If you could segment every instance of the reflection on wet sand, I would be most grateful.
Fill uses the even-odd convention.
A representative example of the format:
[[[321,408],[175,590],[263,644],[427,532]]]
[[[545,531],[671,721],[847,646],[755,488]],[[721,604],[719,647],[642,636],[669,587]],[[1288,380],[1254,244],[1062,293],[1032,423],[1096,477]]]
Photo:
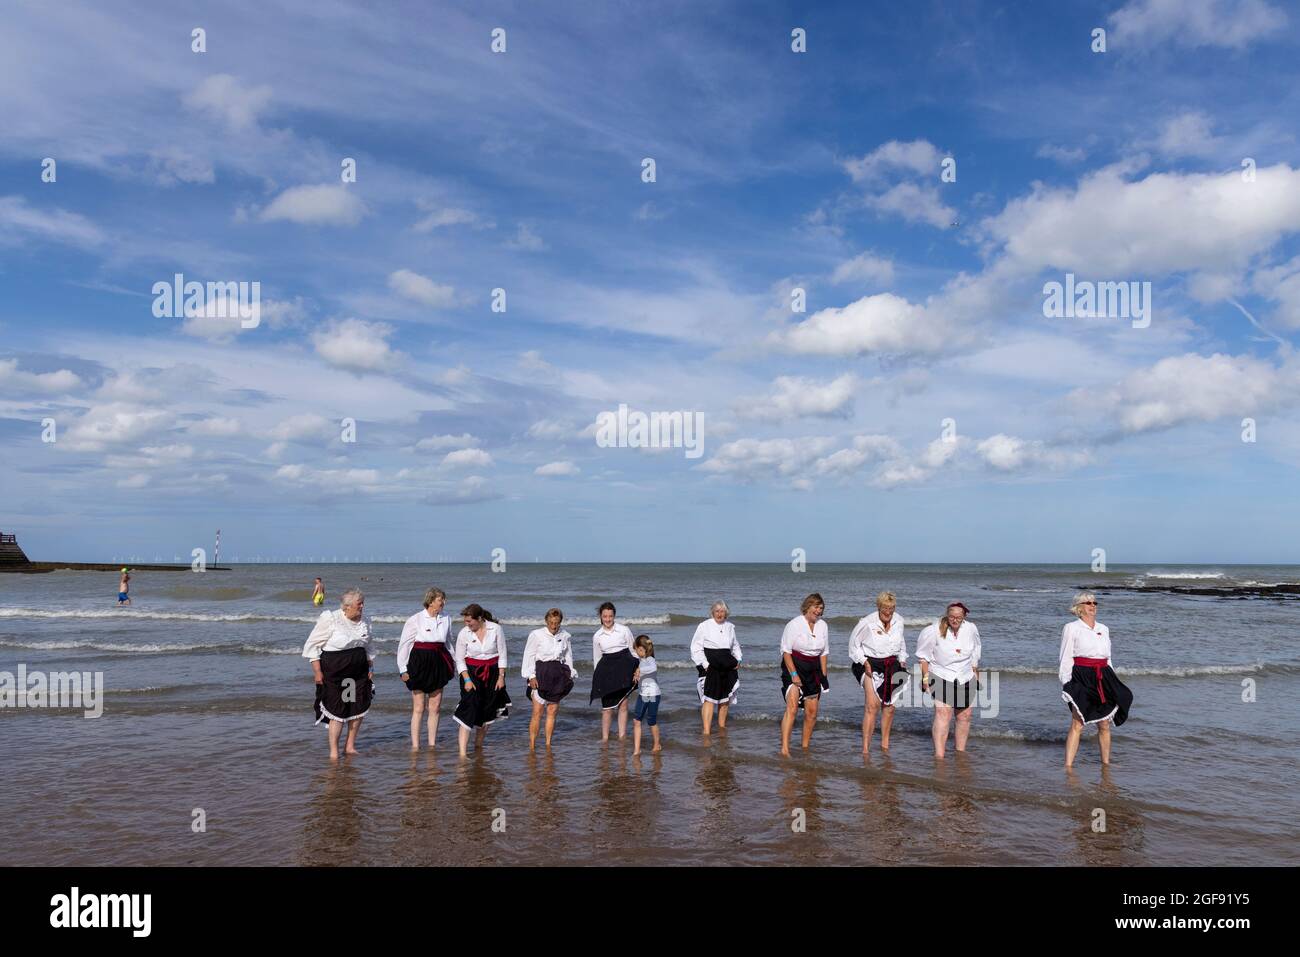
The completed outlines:
[[[887,776],[895,769],[888,753],[875,756],[864,756],[864,764],[869,768],[883,773],[886,777],[863,773],[858,779],[861,794],[862,832],[865,836],[864,853],[857,863],[874,865],[881,864],[897,864],[905,862],[909,828],[908,821],[900,803],[897,785],[890,783]]]
[[[530,751],[526,757],[527,773],[524,790],[526,801],[526,825],[529,837],[540,837],[544,843],[561,842],[567,830],[567,815],[559,776],[556,772],[554,754],[549,750],[539,753]]]
[[[789,762],[778,789],[784,819],[785,839],[779,843],[782,863],[812,865],[832,862],[832,858],[827,856],[828,822],[824,813],[823,798],[819,784],[822,773],[808,754],[804,753]]]
[[[366,862],[360,858],[362,847],[362,816],[370,801],[363,788],[364,770],[355,766],[352,761],[344,760],[325,769],[316,779],[317,794],[308,803],[307,812],[302,821],[302,845],[298,853],[298,864],[310,866],[354,866]]]
[[[952,864],[980,863],[979,851],[983,843],[984,835],[979,806],[972,794],[978,780],[970,758],[966,753],[953,750],[943,759],[934,758],[935,780],[941,785],[937,790],[938,816],[932,823],[930,835],[932,849],[938,851],[937,863]]]
[[[739,792],[735,774],[735,761],[725,737],[705,738],[704,753],[698,756],[694,790],[702,812],[700,823],[701,845],[713,847],[726,847],[737,841],[743,841],[743,835],[738,835],[732,818],[732,800]]]
[[[1145,842],[1145,825],[1139,809],[1124,798],[1123,792],[1113,777],[1109,766],[1103,765],[1099,767],[1099,778],[1095,784],[1084,781],[1074,769],[1068,770],[1066,776],[1071,789],[1076,792],[1079,821],[1073,831],[1080,858],[1076,863],[1107,866],[1138,863],[1143,860],[1142,849]]]

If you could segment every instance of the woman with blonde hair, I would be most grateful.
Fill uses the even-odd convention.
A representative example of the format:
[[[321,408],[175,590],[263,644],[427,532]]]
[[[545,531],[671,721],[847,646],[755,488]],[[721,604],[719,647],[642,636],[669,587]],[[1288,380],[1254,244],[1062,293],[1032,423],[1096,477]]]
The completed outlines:
[[[965,752],[970,729],[971,709],[978,687],[978,664],[981,652],[981,641],[978,629],[973,622],[967,620],[968,609],[961,601],[948,604],[943,618],[923,630],[917,641],[916,655],[921,664],[923,689],[929,690],[935,700],[932,733],[936,757],[944,758],[949,730],[956,714],[954,734],[957,752]]]
[[[411,693],[413,705],[410,728],[412,751],[420,748],[420,729],[426,710],[428,747],[434,749],[444,688],[456,673],[453,653],[450,647],[450,617],[442,613],[447,595],[440,588],[430,587],[424,595],[422,610],[408,618],[403,628],[397,652],[397,665],[399,676]]]
[[[802,601],[800,614],[786,624],[781,641],[781,678],[785,709],[781,724],[781,755],[789,757],[789,741],[798,710],[804,710],[801,747],[808,749],[816,720],[821,693],[830,689],[826,674],[828,666],[829,632],[824,619],[825,603],[819,593],[811,593]]]
[[[1067,737],[1065,767],[1072,767],[1085,725],[1097,724],[1102,764],[1110,764],[1110,724],[1121,725],[1126,721],[1133,699],[1132,692],[1119,680],[1114,671],[1108,627],[1096,620],[1097,601],[1094,593],[1084,591],[1075,595],[1070,610],[1078,617],[1063,627],[1059,661],[1058,676],[1063,686],[1062,697],[1071,713],[1072,722]]]
[[[896,697],[909,680],[906,668],[907,657],[902,616],[896,614],[896,597],[892,592],[882,591],[876,598],[877,610],[861,619],[852,632],[849,643],[849,652],[853,674],[863,689],[865,703],[862,729],[864,754],[868,753],[877,715],[880,715],[881,749],[888,752]]]

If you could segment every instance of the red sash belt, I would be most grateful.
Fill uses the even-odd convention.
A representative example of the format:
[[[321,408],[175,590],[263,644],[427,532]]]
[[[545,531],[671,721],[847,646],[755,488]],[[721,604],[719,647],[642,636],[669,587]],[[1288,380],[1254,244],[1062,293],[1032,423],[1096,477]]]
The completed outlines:
[[[791,651],[792,658],[815,664],[820,666],[820,656],[809,656],[796,651]]]
[[[445,642],[426,642],[418,641],[413,644],[413,648],[417,649],[426,650],[446,649]]]
[[[1102,669],[1108,666],[1107,660],[1103,659],[1079,657],[1074,657],[1074,665],[1093,669],[1096,675],[1097,685],[1101,703],[1106,703],[1102,681]]]
[[[482,682],[487,682],[490,676],[490,668],[496,665],[499,657],[495,656],[491,658],[485,659],[466,658],[467,671],[469,670]]]

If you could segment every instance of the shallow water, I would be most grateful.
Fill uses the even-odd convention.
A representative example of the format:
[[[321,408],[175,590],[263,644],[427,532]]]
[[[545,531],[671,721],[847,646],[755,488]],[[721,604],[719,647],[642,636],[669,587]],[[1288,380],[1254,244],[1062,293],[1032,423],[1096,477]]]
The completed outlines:
[[[1300,581],[1297,567],[1114,567],[1107,575],[1067,566],[814,566],[800,575],[783,565],[514,565],[503,575],[466,565],[259,565],[205,573],[141,573],[133,577],[133,608],[115,609],[116,575],[90,572],[0,576],[0,670],[103,672],[104,715],[89,721],[73,710],[0,709],[8,785],[0,794],[4,864],[726,863],[1281,864],[1300,861],[1294,731],[1300,723],[1300,660],[1286,601],[1185,596],[1148,589],[1106,592],[1106,585],[1161,585],[1216,574],[1215,583]],[[935,762],[925,707],[899,708],[890,755],[861,756],[862,697],[847,668],[848,631],[879,589],[896,591],[909,645],[950,599],[966,602],[984,640],[982,667],[997,670],[996,710],[976,715],[969,751]],[[484,754],[458,759],[447,698],[437,752],[409,752],[409,696],[394,671],[400,625],[430,583],[448,591],[450,611],[479,600],[506,623],[514,713],[489,731]],[[307,598],[315,574],[323,574],[331,597],[354,582],[364,588],[377,639],[377,701],[361,732],[361,755],[330,765],[323,728],[311,726],[311,674],[299,651],[316,615]],[[1070,596],[1082,585],[1101,591],[1099,618],[1111,628],[1117,670],[1137,696],[1129,722],[1114,732],[1114,766],[1102,771],[1093,734],[1086,735],[1073,776],[1061,769],[1068,718],[1054,673]],[[660,666],[662,753],[632,758],[630,742],[599,742],[599,709],[586,703],[596,604],[606,596],[619,605],[619,619],[655,638]],[[826,597],[834,667],[811,752],[779,757],[777,650],[781,628],[813,589]],[[524,638],[552,603],[565,609],[583,677],[561,710],[553,754],[529,755],[520,663]],[[729,602],[745,654],[740,697],[725,734],[702,738],[687,647],[695,626],[718,596]],[[206,831],[194,832],[195,808],[206,815]],[[1253,683],[1257,700],[1243,702],[1243,683]]]

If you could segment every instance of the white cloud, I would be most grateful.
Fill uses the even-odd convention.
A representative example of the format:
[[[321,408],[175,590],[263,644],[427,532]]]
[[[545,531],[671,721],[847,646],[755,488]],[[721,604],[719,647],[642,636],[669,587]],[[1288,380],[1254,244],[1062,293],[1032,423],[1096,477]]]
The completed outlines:
[[[546,244],[533,230],[528,224],[522,223],[518,226],[515,237],[506,244],[508,248],[525,251],[542,251],[548,248]]]
[[[0,196],[0,245],[9,244],[26,239],[44,240],[79,246],[92,246],[102,243],[105,239],[103,232],[92,222],[80,214],[55,207],[32,207],[21,195]]]
[[[372,468],[328,469],[316,469],[300,464],[283,465],[273,474],[276,479],[292,484],[318,488],[327,492],[340,493],[356,492],[373,494],[385,491],[379,471]]]
[[[341,433],[339,424],[318,414],[304,413],[291,416],[278,424],[270,430],[269,437],[283,442],[292,441],[296,442],[307,441],[328,441]]]
[[[746,400],[737,411],[741,416],[772,421],[786,421],[802,417],[846,418],[851,415],[856,382],[852,374],[846,373],[830,381],[802,377],[782,376],[774,380],[775,391],[767,397]]]
[[[447,434],[427,437],[418,441],[413,448],[417,451],[441,451],[449,449],[453,450],[474,447],[480,444],[480,439],[468,433],[464,433],[458,436]]]
[[[445,308],[455,304],[455,291],[452,286],[439,284],[425,276],[406,269],[399,269],[388,276],[388,285],[396,293],[408,299],[437,308]]]
[[[733,477],[741,481],[789,477],[803,470],[810,459],[822,456],[832,447],[833,439],[826,437],[808,437],[761,439],[745,438],[726,443],[718,448],[712,457],[698,467],[705,472]]]
[[[1041,158],[1050,159],[1066,165],[1072,165],[1083,161],[1086,157],[1086,151],[1081,147],[1068,147],[1052,144],[1042,144],[1037,150],[1035,155]]]
[[[550,419],[542,419],[531,424],[527,431],[529,437],[542,440],[572,440],[582,436],[582,431],[573,423],[569,421]],[[593,437],[595,427],[594,422],[590,427]]]
[[[799,324],[772,337],[771,342],[804,354],[847,356],[869,353],[920,354],[938,353],[964,341],[968,335],[948,314],[917,305],[889,292],[864,297],[844,307],[832,307],[818,311]]]
[[[579,474],[580,468],[570,461],[556,461],[540,466],[534,470],[536,475],[547,477],[570,477]]]
[[[307,225],[333,225],[354,226],[366,215],[367,209],[360,199],[344,185],[301,185],[285,190],[261,211],[259,218],[264,222],[282,220]]]
[[[148,475],[143,473],[138,473],[126,478],[121,479],[116,482],[117,487],[127,489],[137,489],[146,487],[149,483],[150,479]]]
[[[184,97],[185,105],[193,109],[207,112],[219,118],[231,128],[237,130],[247,129],[255,124],[257,117],[269,103],[272,91],[269,86],[248,86],[230,74],[214,74],[206,78],[190,93]]]
[[[865,252],[838,265],[832,276],[832,283],[839,284],[852,281],[864,281],[884,285],[892,284],[894,277],[894,269],[893,262],[886,258],[878,257],[868,252]]]
[[[174,418],[170,412],[160,409],[140,407],[132,404],[115,402],[92,407],[71,425],[65,436],[56,445],[76,451],[100,451],[106,448],[128,444],[135,444],[172,426]]]
[[[236,419],[217,416],[212,416],[187,425],[187,432],[194,434],[215,437],[230,437],[242,434],[243,430],[242,423]]]
[[[940,172],[940,165],[943,155],[934,145],[924,139],[905,142],[889,141],[863,157],[846,161],[842,165],[855,182],[871,181],[881,177],[887,170],[902,170],[919,175],[932,174],[937,178]]]
[[[327,362],[336,367],[358,371],[376,371],[391,365],[397,355],[390,347],[387,341],[392,329],[384,324],[367,322],[356,319],[347,319],[335,323],[313,335],[312,340],[318,354]]]
[[[0,359],[0,392],[15,394],[37,393],[41,395],[51,395],[64,394],[83,388],[83,383],[79,376],[67,369],[44,373],[35,373],[19,370],[17,359]]]
[[[1164,155],[1171,157],[1212,157],[1222,154],[1225,148],[1225,141],[1212,135],[1209,117],[1201,111],[1188,111],[1163,121],[1153,146]]]
[[[955,221],[957,211],[941,202],[938,185],[921,186],[908,182],[896,185],[881,194],[867,197],[867,204],[878,211],[895,214],[907,222],[921,222],[940,228],[946,228]]]
[[[458,225],[468,225],[479,226],[483,225],[476,214],[471,211],[459,208],[445,207],[441,208],[428,209],[427,214],[412,227],[415,232],[427,233],[440,228]]]
[[[1192,48],[1206,46],[1243,49],[1253,41],[1273,34],[1287,24],[1286,13],[1263,0],[1134,0],[1109,17],[1115,46],[1148,47],[1165,41]]]
[[[490,466],[493,462],[491,455],[484,450],[476,448],[463,448],[448,453],[443,459],[441,465],[445,468],[478,468]]]

